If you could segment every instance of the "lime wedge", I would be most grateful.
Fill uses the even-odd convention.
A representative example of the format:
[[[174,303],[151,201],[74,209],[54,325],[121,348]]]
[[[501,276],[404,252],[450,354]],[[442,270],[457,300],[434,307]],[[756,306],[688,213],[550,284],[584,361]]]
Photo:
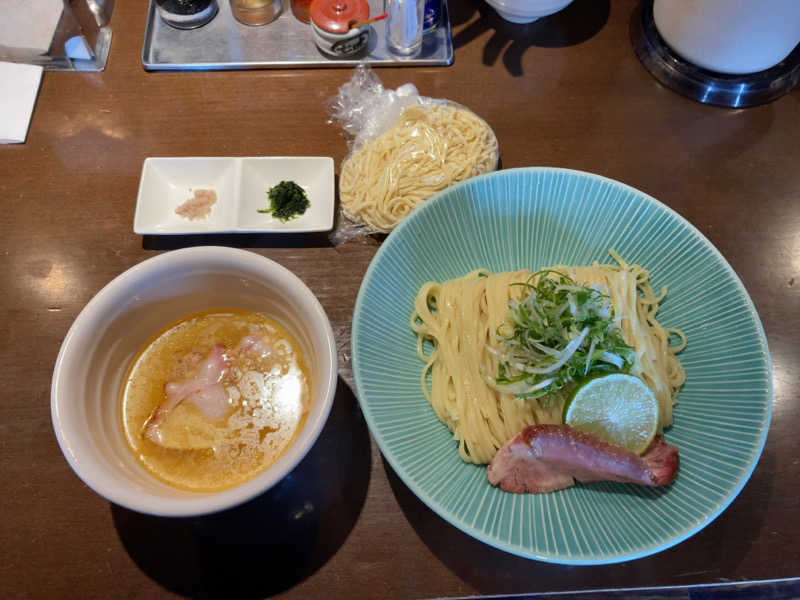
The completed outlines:
[[[658,428],[659,410],[657,399],[646,383],[637,377],[619,373],[614,373],[590,379],[575,390],[565,405],[563,416],[564,423],[597,437],[609,443],[621,446],[637,454],[643,453],[653,440]]]

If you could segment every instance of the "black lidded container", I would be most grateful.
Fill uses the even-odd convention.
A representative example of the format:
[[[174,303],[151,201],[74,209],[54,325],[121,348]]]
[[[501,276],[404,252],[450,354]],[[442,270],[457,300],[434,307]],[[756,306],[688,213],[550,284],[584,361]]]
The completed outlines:
[[[162,20],[170,26],[181,29],[191,29],[203,26],[216,16],[218,9],[217,0],[156,0],[157,9]]]

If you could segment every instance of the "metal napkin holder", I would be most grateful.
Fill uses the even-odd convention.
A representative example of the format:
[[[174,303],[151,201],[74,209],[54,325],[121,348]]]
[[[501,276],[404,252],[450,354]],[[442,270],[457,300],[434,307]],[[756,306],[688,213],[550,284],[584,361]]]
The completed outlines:
[[[27,48],[19,48],[4,44],[4,40],[0,39],[0,60],[38,65],[49,71],[100,71],[104,70],[108,57],[112,36],[110,24],[115,0],[63,0],[63,8],[48,49],[45,53]],[[79,51],[69,51],[68,47]]]

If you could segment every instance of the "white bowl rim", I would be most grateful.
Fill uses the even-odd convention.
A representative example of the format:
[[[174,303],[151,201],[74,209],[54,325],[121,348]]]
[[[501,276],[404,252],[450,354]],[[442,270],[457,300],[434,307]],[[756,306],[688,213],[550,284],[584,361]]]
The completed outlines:
[[[304,282],[287,268],[269,258],[246,250],[221,246],[196,246],[171,251],[148,258],[127,269],[107,283],[82,309],[71,325],[63,341],[57,357],[51,382],[51,421],[61,451],[76,475],[91,489],[112,503],[138,512],[159,516],[198,516],[228,509],[248,501],[270,489],[292,471],[314,445],[326,422],[334,400],[338,377],[338,360],[335,339],[330,322],[320,302]],[[317,326],[322,326],[326,346],[320,350],[321,360],[331,365],[325,374],[319,396],[323,400],[320,412],[311,412],[297,438],[273,465],[255,477],[237,486],[217,492],[187,492],[186,497],[162,498],[144,493],[134,493],[109,484],[95,468],[79,461],[71,446],[71,438],[64,430],[61,412],[63,408],[58,392],[63,377],[62,368],[76,336],[90,317],[116,289],[136,277],[142,272],[171,263],[207,264],[208,259],[227,257],[253,268],[270,269],[283,282],[293,286],[306,297],[313,310],[309,318]]]
[[[487,3],[499,13],[501,17],[512,22],[523,24],[532,22],[544,17],[557,13],[566,8],[574,0],[555,0],[541,1],[537,3],[515,0],[487,0]]]

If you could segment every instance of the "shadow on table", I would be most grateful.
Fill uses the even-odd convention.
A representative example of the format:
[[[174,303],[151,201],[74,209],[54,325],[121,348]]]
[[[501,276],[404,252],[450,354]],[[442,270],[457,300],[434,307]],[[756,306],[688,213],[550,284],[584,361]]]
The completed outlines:
[[[220,513],[195,518],[168,518],[145,515],[111,504],[112,517],[119,536],[129,555],[144,573],[172,592],[197,598],[262,598],[280,593],[303,581],[327,562],[346,540],[364,504],[369,482],[371,463],[369,434],[354,395],[343,381],[339,380],[334,404],[329,418],[318,440],[301,463],[279,484],[248,503]]]
[[[774,457],[765,451],[750,481],[729,508],[698,534],[667,550],[649,557],[622,563],[597,566],[566,566],[530,560],[496,549],[473,538],[442,519],[413,494],[384,459],[384,468],[395,496],[406,517],[421,539],[447,568],[482,594],[507,594],[671,585],[688,585],[700,583],[718,583],[733,575],[759,535],[773,492]]]
[[[192,234],[168,235],[144,235],[142,241],[142,249],[147,250],[164,251],[197,246],[223,246],[239,248],[320,248],[333,247],[348,243],[355,243],[371,245],[380,245],[386,238],[388,234],[360,232],[360,227],[344,220],[338,212],[335,216],[333,229],[327,232],[287,233],[272,232],[268,233]]]
[[[453,34],[453,46],[458,49],[490,31],[494,31],[483,51],[483,64],[493,66],[502,53],[502,60],[509,73],[515,76],[522,76],[522,56],[529,47],[555,48],[576,45],[586,41],[598,33],[608,20],[610,9],[610,0],[575,0],[563,10],[528,24],[518,24],[507,21],[498,15],[496,11],[482,0],[449,2],[450,19],[453,29],[470,22],[477,12],[480,18]]]
[[[328,233],[324,232],[316,233],[292,234],[270,233],[192,234],[170,235],[143,235],[142,246],[144,250],[172,250],[189,247],[200,246],[224,246],[240,248],[302,248],[329,247],[333,246]]]

